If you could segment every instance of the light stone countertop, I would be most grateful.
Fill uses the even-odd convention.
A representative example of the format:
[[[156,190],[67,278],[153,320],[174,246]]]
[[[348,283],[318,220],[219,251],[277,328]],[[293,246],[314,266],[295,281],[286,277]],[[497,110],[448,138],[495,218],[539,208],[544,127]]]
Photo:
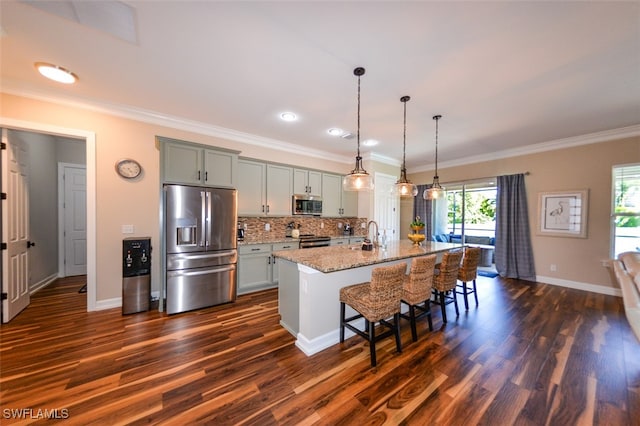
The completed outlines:
[[[420,246],[415,246],[411,241],[403,240],[389,243],[386,249],[375,248],[371,251],[361,251],[361,245],[334,246],[279,251],[273,252],[274,256],[296,263],[301,264],[325,273],[333,272],[375,264],[447,251],[458,248],[462,248],[463,244],[423,241]]]

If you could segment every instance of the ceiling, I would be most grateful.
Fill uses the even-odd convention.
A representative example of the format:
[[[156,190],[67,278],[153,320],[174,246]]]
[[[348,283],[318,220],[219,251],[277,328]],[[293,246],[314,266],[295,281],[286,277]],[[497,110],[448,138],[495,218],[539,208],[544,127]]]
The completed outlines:
[[[374,137],[379,145],[361,148],[362,154],[402,161],[403,125],[402,95],[412,96],[407,105],[406,154],[408,172],[425,169],[434,163],[435,123],[431,116],[440,113],[438,149],[440,165],[511,152],[525,152],[543,144],[640,125],[640,2],[445,2],[357,1],[351,2],[249,1],[1,1],[0,6],[1,87],[4,92],[93,106],[196,126],[203,132],[352,163],[357,140],[329,136],[326,130],[335,126],[357,134],[357,80],[352,71],[360,65],[367,70],[361,81],[361,141]],[[80,80],[72,87],[43,79],[34,68],[35,61],[51,62],[78,74]],[[282,122],[278,115],[291,110],[300,118],[294,122]]]

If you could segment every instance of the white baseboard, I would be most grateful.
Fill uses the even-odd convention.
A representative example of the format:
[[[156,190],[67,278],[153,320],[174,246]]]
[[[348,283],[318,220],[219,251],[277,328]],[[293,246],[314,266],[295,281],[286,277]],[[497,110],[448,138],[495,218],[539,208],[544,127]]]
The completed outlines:
[[[118,308],[122,307],[122,297],[115,298],[102,300],[96,302],[95,310],[104,310],[109,309]],[[152,291],[151,296],[152,300],[156,300],[159,296],[159,291]]]
[[[56,273],[52,274],[39,282],[32,285],[30,289],[30,295],[32,295],[41,289],[47,286],[57,279],[58,277],[57,271]]]
[[[602,285],[592,284],[573,281],[543,276],[536,276],[536,281],[542,283],[565,287],[574,289],[615,296],[622,297],[622,293],[620,289]]]

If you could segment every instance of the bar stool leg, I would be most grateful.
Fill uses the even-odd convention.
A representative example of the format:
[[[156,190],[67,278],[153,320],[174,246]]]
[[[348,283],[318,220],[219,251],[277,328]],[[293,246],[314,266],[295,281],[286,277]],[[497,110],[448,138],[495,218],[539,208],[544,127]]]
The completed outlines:
[[[465,310],[467,311],[469,310],[468,301],[468,295],[467,282],[465,281],[463,281],[463,294],[465,306]]]
[[[396,343],[397,352],[400,353],[402,352],[401,340],[400,335],[400,313],[398,312],[394,314],[394,328]],[[415,315],[413,318],[413,326],[415,332]],[[415,337],[414,341],[418,339],[416,338]]]
[[[416,319],[416,318],[414,305],[410,305],[409,307],[410,317],[410,322],[412,335],[412,339],[415,343],[417,340]]]
[[[369,341],[370,349],[371,367],[375,367],[377,363],[376,357],[375,340],[375,323],[373,322],[365,321],[368,323],[368,327]]]
[[[443,323],[447,323],[446,312],[445,294],[446,293],[442,291],[438,291],[438,292],[440,296],[440,303],[442,314]]]
[[[473,282],[473,289],[474,295],[476,306],[477,308],[478,304],[478,300],[476,286],[476,279],[474,279]]]
[[[340,342],[342,343],[344,342],[345,328],[345,303],[341,301],[340,306]]]

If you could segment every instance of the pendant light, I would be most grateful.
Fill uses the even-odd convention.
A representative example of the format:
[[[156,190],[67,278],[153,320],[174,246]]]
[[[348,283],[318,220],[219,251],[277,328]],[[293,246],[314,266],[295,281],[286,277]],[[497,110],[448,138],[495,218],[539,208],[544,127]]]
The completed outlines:
[[[423,198],[426,200],[432,200],[442,198],[444,194],[445,189],[440,186],[439,180],[437,164],[438,160],[438,122],[442,116],[440,115],[436,115],[432,117],[436,122],[436,135],[435,139],[436,143],[435,156],[435,174],[433,178],[433,182],[431,188],[426,189],[423,194]]]
[[[365,68],[359,67],[354,69],[354,73],[358,78],[357,115],[357,153],[355,167],[350,173],[343,178],[343,189],[346,191],[364,191],[373,189],[373,182],[371,177],[362,166],[362,158],[360,155],[360,78],[365,72]]]
[[[405,197],[416,196],[418,192],[417,186],[409,181],[406,176],[406,103],[410,100],[410,96],[404,96],[399,99],[404,105],[404,120],[403,143],[403,159],[400,177],[393,188],[393,194],[402,196],[400,197]]]

